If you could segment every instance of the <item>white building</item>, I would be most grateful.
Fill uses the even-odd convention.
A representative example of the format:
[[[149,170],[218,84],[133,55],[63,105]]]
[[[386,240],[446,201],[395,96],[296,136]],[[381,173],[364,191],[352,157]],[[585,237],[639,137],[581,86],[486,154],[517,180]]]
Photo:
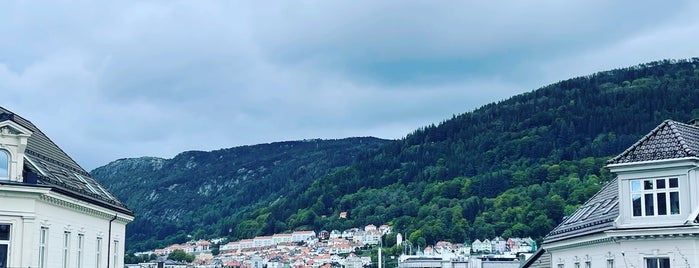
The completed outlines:
[[[276,245],[283,243],[287,243],[292,242],[292,234],[275,234],[272,236],[273,242]]]
[[[258,247],[257,248],[261,247],[265,247],[274,245],[274,241],[272,236],[258,236],[253,239],[254,247]]]
[[[695,267],[699,266],[699,155],[699,127],[694,124],[685,124],[668,120],[661,124],[621,154],[609,161],[607,167],[616,177],[545,237],[540,251],[523,266],[525,267],[644,267],[648,268]]]
[[[315,231],[296,231],[292,233],[292,239],[291,237],[292,242],[308,242],[313,240],[317,237]]]
[[[59,267],[93,267],[98,268],[123,266],[125,234],[125,226],[134,219],[133,212],[99,184],[80,166],[29,121],[0,107],[0,267]]]

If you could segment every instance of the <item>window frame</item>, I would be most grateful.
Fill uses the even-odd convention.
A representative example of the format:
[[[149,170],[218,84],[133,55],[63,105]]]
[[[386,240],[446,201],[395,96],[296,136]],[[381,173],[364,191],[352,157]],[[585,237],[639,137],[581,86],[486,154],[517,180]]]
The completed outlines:
[[[85,235],[79,232],[78,236],[76,256],[76,266],[77,268],[81,268],[83,267],[84,253],[84,245]]]
[[[102,241],[103,241],[102,237],[97,237],[96,242],[96,249],[95,253],[96,259],[95,268],[99,268],[101,267],[102,249]]]
[[[0,226],[7,226],[7,239],[0,238],[0,246],[5,246],[6,248],[6,256],[4,256],[4,258],[5,262],[1,264],[0,265],[4,264],[3,268],[4,267],[8,267],[8,264],[10,259],[11,253],[10,255],[11,247],[11,243],[13,235],[12,233],[13,227],[12,223],[0,222]]]
[[[71,243],[71,232],[68,231],[64,231],[63,240],[62,261],[62,267],[64,268],[68,268],[70,267],[70,263]]]
[[[670,257],[666,256],[661,256],[663,257],[645,257],[644,260],[644,267],[646,268],[650,268],[650,266],[648,265],[650,261],[654,261],[655,263],[655,267],[652,268],[668,268],[672,267]],[[661,260],[666,260],[667,262],[665,263],[666,262],[661,263]],[[667,267],[661,265],[664,263],[667,265]]]
[[[39,250],[39,268],[46,268],[47,266],[48,248],[49,232],[49,228],[47,227],[41,227],[40,231]]]
[[[641,178],[637,178],[629,180],[629,186],[630,216],[635,219],[651,217],[656,217],[677,216],[682,214],[681,198],[680,193],[682,190],[680,176],[669,176],[667,177]]]
[[[113,264],[114,262],[113,267],[120,267],[118,266],[119,262],[118,258],[119,248],[119,242],[118,240],[114,240],[113,243]]]
[[[11,168],[11,162],[12,156],[10,152],[4,149],[0,149],[0,164],[1,166],[3,162],[6,166],[6,170],[4,172],[0,171],[0,180],[10,180]],[[4,155],[5,159],[2,159]]]

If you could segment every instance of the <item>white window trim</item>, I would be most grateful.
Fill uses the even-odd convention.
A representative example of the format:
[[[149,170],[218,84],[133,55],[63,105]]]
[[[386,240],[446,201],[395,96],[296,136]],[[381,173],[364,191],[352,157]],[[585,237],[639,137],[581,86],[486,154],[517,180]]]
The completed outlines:
[[[664,256],[660,255],[662,256],[644,257],[643,260],[643,266],[646,267],[647,267],[646,264],[648,260],[652,259],[656,260],[659,268],[659,260],[662,259],[668,259],[669,263],[670,263],[669,266],[672,267],[672,258],[668,256]]]
[[[662,177],[642,178],[632,179],[628,181],[629,185],[629,201],[630,209],[629,213],[632,218],[638,219],[652,217],[658,217],[677,216],[682,214],[683,208],[681,204],[682,192],[682,187],[681,178],[677,176],[669,176],[667,177]],[[658,195],[663,192],[665,195],[665,214],[659,215]],[[671,193],[677,193],[677,198],[679,203],[678,212],[673,214],[672,211]],[[652,215],[647,215],[646,198],[647,195],[651,195],[653,199],[652,204],[653,208]],[[634,195],[638,195],[640,199],[640,215],[634,215]],[[661,180],[665,182],[665,188],[661,189],[657,189],[657,182]],[[670,180],[674,180],[677,180],[677,187],[673,188],[670,188]],[[649,181],[652,183],[652,189],[645,189],[645,183]],[[636,181],[639,185],[640,189],[634,191],[633,186]]]
[[[0,180],[10,180],[12,156],[10,152],[4,149],[0,148],[0,154],[4,154],[6,157],[6,166],[7,170],[4,173],[0,172]],[[0,161],[3,161],[2,157],[0,157]]]
[[[119,242],[118,240],[114,240],[113,243],[113,263],[114,261],[113,267],[118,267],[119,261],[118,252],[119,254]]]
[[[47,227],[41,227],[40,231],[39,260],[39,268],[46,268],[47,266],[48,248],[49,232],[49,228]]]
[[[10,262],[12,254],[11,253],[12,246],[11,244],[13,237],[13,224],[8,222],[0,222],[0,225],[5,225],[9,226],[8,240],[0,240],[0,245],[6,245],[7,247],[6,266],[10,266],[11,264]]]
[[[102,241],[103,241],[102,237],[97,237],[96,242],[96,250],[95,254],[96,260],[95,268],[100,268],[102,263],[101,261],[102,257]]]
[[[81,268],[83,267],[84,253],[84,249],[85,235],[81,233],[78,234],[76,261],[76,266],[77,268]]]
[[[70,263],[71,243],[71,232],[67,231],[65,231],[63,237],[63,241],[62,262],[62,267],[64,268],[68,268],[70,267]]]

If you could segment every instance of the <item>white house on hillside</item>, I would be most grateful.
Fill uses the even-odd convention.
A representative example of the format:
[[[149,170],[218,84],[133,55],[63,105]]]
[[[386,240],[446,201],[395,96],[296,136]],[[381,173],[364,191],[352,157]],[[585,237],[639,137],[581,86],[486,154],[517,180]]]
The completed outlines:
[[[699,267],[699,176],[699,126],[667,120],[615,158],[608,161],[607,167],[616,177],[553,230],[545,237],[541,250],[525,263],[524,267],[630,267],[643,268]]]
[[[125,232],[125,226],[134,219],[133,212],[99,184],[80,166],[29,121],[5,109],[0,107],[0,267],[34,267],[45,268],[88,267],[92,268],[123,267]]]

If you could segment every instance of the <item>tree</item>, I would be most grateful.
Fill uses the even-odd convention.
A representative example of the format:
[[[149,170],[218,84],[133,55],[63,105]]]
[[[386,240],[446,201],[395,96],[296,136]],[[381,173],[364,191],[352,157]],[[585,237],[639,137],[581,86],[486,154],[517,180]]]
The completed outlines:
[[[177,250],[173,250],[168,256],[168,259],[176,261],[181,262],[191,263],[195,259],[195,255],[193,254],[187,253],[180,249],[175,249]]]

